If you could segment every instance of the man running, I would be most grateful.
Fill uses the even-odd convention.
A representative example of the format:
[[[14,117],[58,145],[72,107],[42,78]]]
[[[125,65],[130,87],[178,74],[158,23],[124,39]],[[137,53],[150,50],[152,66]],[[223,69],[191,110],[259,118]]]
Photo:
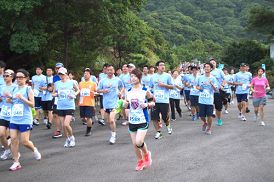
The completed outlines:
[[[105,113],[103,105],[103,95],[104,94],[100,93],[100,109],[101,119],[99,120],[98,121],[99,124],[103,126],[105,126],[106,125],[104,119],[104,114],[105,116],[104,112]],[[102,71],[99,75],[99,82],[104,79],[107,78],[107,69],[108,65],[106,62],[103,66],[103,70]]]
[[[199,95],[200,93],[198,89],[197,91],[196,85],[197,87],[197,82],[199,77],[198,72],[198,68],[196,66],[192,66],[191,68],[192,72],[192,75],[189,77],[191,89],[190,92],[190,97],[191,109],[192,117],[192,121],[196,121],[198,119],[199,115],[199,102],[198,104],[199,99]]]

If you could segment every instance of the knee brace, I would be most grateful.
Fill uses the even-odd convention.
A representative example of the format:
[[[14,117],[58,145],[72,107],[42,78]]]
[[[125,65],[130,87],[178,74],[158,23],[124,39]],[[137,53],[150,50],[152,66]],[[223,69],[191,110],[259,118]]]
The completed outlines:
[[[143,141],[142,145],[138,146],[138,145],[135,146],[138,148],[143,148],[144,147],[144,143]]]

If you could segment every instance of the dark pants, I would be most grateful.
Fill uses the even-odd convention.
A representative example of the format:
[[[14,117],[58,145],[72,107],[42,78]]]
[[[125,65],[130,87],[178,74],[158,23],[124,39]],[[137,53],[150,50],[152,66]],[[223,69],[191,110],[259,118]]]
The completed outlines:
[[[170,98],[169,100],[170,102],[171,114],[171,118],[174,119],[175,119],[175,106],[177,111],[181,116],[181,111],[182,113],[180,106],[180,99],[174,99]]]

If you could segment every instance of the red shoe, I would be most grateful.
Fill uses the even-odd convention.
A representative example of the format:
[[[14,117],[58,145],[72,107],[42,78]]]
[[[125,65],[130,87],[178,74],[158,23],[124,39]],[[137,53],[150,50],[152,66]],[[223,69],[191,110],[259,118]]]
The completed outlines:
[[[152,162],[151,156],[151,152],[149,150],[148,153],[145,155],[144,160],[144,167],[147,168],[151,166]]]
[[[136,171],[137,171],[144,170],[142,169],[146,166],[145,165],[143,160],[139,160],[136,167]]]
[[[62,135],[61,131],[55,131],[52,137],[53,138],[58,138],[62,137]]]

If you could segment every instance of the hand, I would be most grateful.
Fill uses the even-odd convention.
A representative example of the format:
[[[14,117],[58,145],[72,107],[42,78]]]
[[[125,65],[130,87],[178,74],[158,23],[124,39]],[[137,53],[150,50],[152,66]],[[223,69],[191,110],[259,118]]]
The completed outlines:
[[[161,81],[160,83],[159,81],[158,86],[163,87],[165,87],[165,83],[164,85]]]
[[[72,99],[76,98],[75,94],[72,94],[68,95],[69,98]]]
[[[16,98],[20,99],[24,98],[23,97],[21,93],[17,93],[16,96]]]
[[[147,108],[148,107],[148,103],[141,103],[140,106],[142,109]]]
[[[109,93],[109,90],[108,89],[104,89],[103,92],[104,93]]]

